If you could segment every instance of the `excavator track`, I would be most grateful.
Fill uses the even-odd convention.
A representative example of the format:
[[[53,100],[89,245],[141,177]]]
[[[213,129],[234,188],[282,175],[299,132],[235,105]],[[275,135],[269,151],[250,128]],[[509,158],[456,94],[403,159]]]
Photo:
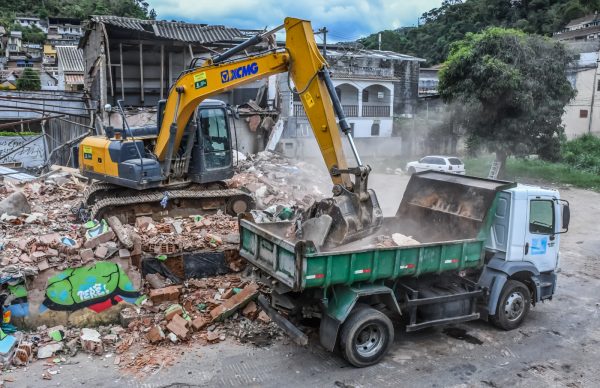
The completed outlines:
[[[249,194],[237,189],[200,190],[186,189],[153,190],[133,193],[133,195],[124,193],[122,189],[112,195],[104,194],[101,199],[97,199],[90,209],[89,214],[89,219],[99,219],[111,216],[116,216],[124,222],[134,223],[136,217],[141,216],[162,217],[167,216],[186,216],[209,213],[221,210],[233,216],[254,208],[254,200]]]

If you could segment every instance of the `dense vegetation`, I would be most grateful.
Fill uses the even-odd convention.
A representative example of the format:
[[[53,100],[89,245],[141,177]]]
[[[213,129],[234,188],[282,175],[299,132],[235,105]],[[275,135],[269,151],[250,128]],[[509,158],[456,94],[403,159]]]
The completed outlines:
[[[565,143],[562,148],[562,158],[565,163],[578,170],[592,173],[600,175],[600,138],[588,134],[571,141]]]
[[[21,14],[35,16],[43,18],[50,16],[69,17],[84,19],[95,14],[107,14],[121,16],[140,18],[155,18],[156,14],[154,10],[149,8],[149,4],[144,0],[32,0],[0,0],[0,23],[6,27],[10,27],[16,14]]]
[[[16,87],[18,90],[35,91],[41,89],[41,82],[39,72],[31,68],[25,68],[17,80]]]
[[[495,152],[502,169],[506,164],[506,157],[512,155],[522,156],[535,153],[545,160],[558,161],[560,152],[560,141],[563,136],[562,116],[565,106],[575,93],[565,75],[569,59],[562,44],[537,35],[529,35],[519,30],[491,27],[480,33],[468,33],[463,40],[453,43],[448,59],[440,72],[439,92],[446,101],[466,107],[460,116],[460,124],[466,131],[468,148],[472,151],[482,147]]]
[[[443,62],[449,53],[451,43],[461,39],[469,32],[479,32],[491,26],[514,28],[530,33],[549,35],[561,29],[572,19],[581,17],[600,9],[600,0],[444,0],[441,6],[423,14],[420,27],[411,27],[385,31],[382,32],[382,49],[415,55],[426,59],[431,65]],[[359,41],[368,48],[377,48],[378,44],[377,33]]]

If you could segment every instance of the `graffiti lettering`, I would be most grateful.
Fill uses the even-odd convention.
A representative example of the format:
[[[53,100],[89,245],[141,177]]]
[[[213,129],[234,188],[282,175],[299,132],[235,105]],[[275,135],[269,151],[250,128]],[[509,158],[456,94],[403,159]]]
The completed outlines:
[[[23,145],[33,140],[38,136],[12,137],[2,137],[0,139],[0,154],[3,155],[14,150],[18,149],[18,150],[2,159],[2,163],[15,162],[21,162],[26,167],[30,167],[39,165],[44,163],[45,158],[45,148],[44,139],[41,138],[24,146]]]
[[[80,300],[84,301],[97,298],[103,296],[108,295],[109,292],[105,284],[97,283],[92,286],[86,290],[78,291],[77,294]]]

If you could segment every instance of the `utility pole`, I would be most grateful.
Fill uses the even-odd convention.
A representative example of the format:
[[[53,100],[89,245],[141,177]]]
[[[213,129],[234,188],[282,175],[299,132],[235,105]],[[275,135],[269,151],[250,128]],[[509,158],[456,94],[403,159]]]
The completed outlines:
[[[382,39],[381,34],[380,32],[378,35],[378,50],[381,51],[381,43]]]
[[[323,27],[316,32],[323,35],[323,46],[322,53],[324,58],[327,59],[327,33],[329,32],[327,28],[328,27]]]
[[[592,125],[594,110],[595,96],[599,89],[597,81],[597,77],[599,69],[600,59],[600,52],[598,52],[598,58],[596,62],[596,68],[595,68],[593,84],[592,89],[592,95],[589,115],[588,128],[588,133],[591,133],[592,129]]]

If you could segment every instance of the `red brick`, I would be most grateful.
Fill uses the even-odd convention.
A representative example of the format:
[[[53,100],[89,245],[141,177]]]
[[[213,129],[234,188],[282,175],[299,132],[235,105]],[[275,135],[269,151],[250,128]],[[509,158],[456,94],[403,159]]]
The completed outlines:
[[[158,304],[169,301],[178,301],[180,293],[180,286],[170,286],[164,288],[158,289],[154,289],[150,290],[149,296],[152,301],[155,305]]]
[[[174,322],[179,325],[186,328],[189,326],[189,322],[180,315],[176,315],[172,318],[172,322]]]
[[[179,323],[175,319],[167,324],[167,329],[177,336],[178,338],[183,339],[187,339],[189,332],[189,330],[184,326]]]
[[[43,235],[38,238],[41,243],[45,245],[49,245],[54,244],[60,242],[60,236],[56,233],[53,233],[49,234]]]
[[[150,329],[151,330],[146,333],[147,338],[150,343],[156,343],[161,341],[166,338],[165,337],[164,331],[162,329],[159,325],[156,325]]]
[[[263,311],[261,311],[258,315],[258,320],[262,321],[264,323],[270,323],[271,321],[270,317]]]
[[[208,324],[208,320],[202,317],[198,317],[192,321],[191,325],[193,328],[193,329],[197,331],[202,329]]]
[[[257,295],[258,291],[258,287],[254,282],[248,285],[240,292],[229,299],[225,300],[225,302],[213,309],[210,313],[213,320],[221,320],[226,318],[234,313],[238,309],[242,307]]]
[[[254,301],[250,301],[242,311],[242,314],[246,317],[252,320],[253,320],[257,317],[258,313],[258,309],[256,304]]]
[[[92,260],[93,260],[94,256],[94,253],[92,249],[83,249],[79,251],[79,254],[82,260],[85,262]]]
[[[167,321],[171,321],[175,316],[178,316],[183,314],[183,309],[181,305],[176,304],[174,305],[169,306],[165,312],[165,318]]]
[[[233,288],[230,288],[223,293],[221,297],[223,299],[228,299],[235,295]]]
[[[97,258],[103,259],[107,256],[108,252],[108,248],[105,246],[103,245],[101,245],[97,247],[94,254]]]

